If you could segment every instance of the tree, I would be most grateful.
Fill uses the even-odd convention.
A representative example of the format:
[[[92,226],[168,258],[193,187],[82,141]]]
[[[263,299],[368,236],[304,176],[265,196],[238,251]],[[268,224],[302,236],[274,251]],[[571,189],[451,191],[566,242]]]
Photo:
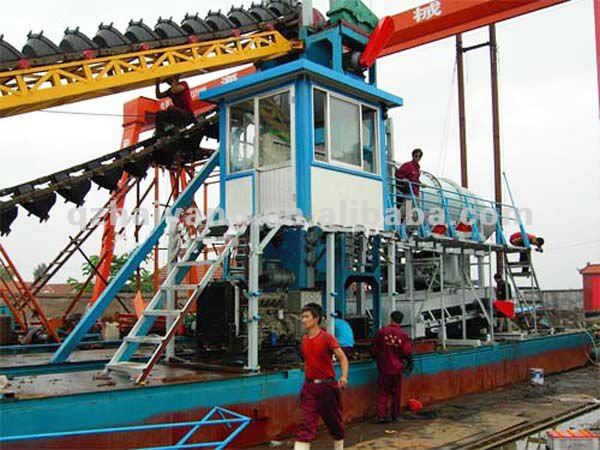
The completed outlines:
[[[130,253],[125,253],[120,255],[115,255],[112,260],[108,282],[112,281],[116,275],[121,269],[130,257]],[[153,293],[153,274],[145,268],[140,267],[140,288],[143,293]],[[133,293],[137,291],[137,272],[135,272],[131,278],[127,281],[120,292],[128,292]],[[95,273],[94,268],[86,261],[82,266],[82,274],[84,279],[88,278],[90,274]],[[74,278],[68,278],[67,283],[71,285],[77,290],[81,289],[83,283]],[[93,266],[97,267],[100,259],[98,255],[93,255],[88,258]],[[89,283],[84,292],[91,292],[93,289],[93,283]]]
[[[44,272],[47,269],[48,265],[47,263],[40,263],[34,268],[33,273],[33,280],[37,280]]]

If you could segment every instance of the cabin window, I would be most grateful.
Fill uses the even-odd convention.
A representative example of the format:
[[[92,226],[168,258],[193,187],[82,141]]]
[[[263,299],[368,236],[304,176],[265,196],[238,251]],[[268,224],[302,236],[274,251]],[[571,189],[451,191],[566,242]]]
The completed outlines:
[[[290,92],[286,91],[278,94],[262,98],[258,100],[259,120],[259,167],[278,165],[291,162],[291,122],[290,99]]]
[[[361,167],[360,136],[360,110],[359,105],[331,96],[330,100],[331,114],[331,159],[342,163]]]
[[[314,140],[314,145],[315,159],[319,161],[328,161],[327,148],[327,130],[326,126],[327,110],[327,93],[323,91],[315,89],[313,93],[313,98],[314,116],[313,120]]]
[[[318,89],[313,89],[313,121],[314,143],[314,160],[348,167],[375,174],[378,174],[378,153],[379,149],[378,132],[378,110],[360,102]]]
[[[373,173],[377,172],[377,111],[374,109],[363,105],[361,106],[362,114],[362,139],[363,169],[368,172]]]
[[[254,154],[255,125],[254,114],[254,100],[250,99],[230,106],[230,130],[229,173],[235,173],[253,168]]]

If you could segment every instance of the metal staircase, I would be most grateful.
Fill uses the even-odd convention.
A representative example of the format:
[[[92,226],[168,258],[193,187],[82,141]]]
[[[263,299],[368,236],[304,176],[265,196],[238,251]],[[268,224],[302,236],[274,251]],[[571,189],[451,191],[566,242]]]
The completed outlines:
[[[222,266],[238,245],[240,237],[246,232],[246,226],[242,225],[231,238],[225,235],[226,230],[219,226],[211,228],[207,226],[197,236],[189,241],[186,248],[175,248],[173,252],[175,259],[171,264],[171,269],[164,282],[119,348],[110,361],[106,366],[106,370],[127,375],[135,379],[136,384],[144,382],[169,345],[174,343],[173,338],[177,330],[183,322],[185,316],[190,310],[215,275],[218,268]],[[208,266],[198,284],[181,284],[191,267]],[[214,260],[205,260],[199,259],[202,252],[208,245],[214,244],[215,240],[222,241],[224,245]],[[154,347],[149,358],[146,362],[132,362],[131,360],[140,345],[150,345]],[[150,336],[149,332],[157,317],[165,317],[167,321],[167,328],[164,336]],[[181,305],[177,305],[172,294],[176,292],[185,292],[190,293]],[[183,256],[180,260],[176,257],[183,252]]]
[[[517,305],[516,311],[517,315],[522,317],[527,328],[532,328],[537,331],[538,327],[538,313],[544,306],[543,297],[535,271],[532,262],[530,249],[523,249],[518,252],[519,260],[511,260],[508,253],[504,253],[504,259],[507,275],[513,290]]]

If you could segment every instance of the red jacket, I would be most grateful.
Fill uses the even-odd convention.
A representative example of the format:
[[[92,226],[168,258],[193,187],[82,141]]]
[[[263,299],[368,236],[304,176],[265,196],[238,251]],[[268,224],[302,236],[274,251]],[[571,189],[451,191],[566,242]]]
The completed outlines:
[[[404,366],[404,359],[412,354],[412,344],[410,339],[398,324],[392,323],[378,331],[372,342],[371,353],[376,359],[379,372],[385,375],[397,375],[402,373]]]
[[[517,232],[517,233],[512,234],[509,239],[510,244],[514,246],[520,247],[524,245],[524,244],[521,232]],[[527,237],[530,243],[532,243],[536,240],[536,236],[535,235],[527,234]]]
[[[395,174],[396,178],[409,181],[412,185],[412,189],[416,198],[419,196],[419,190],[420,176],[421,172],[419,162],[412,160],[403,164],[397,169]],[[404,193],[410,194],[410,190],[407,185],[405,189],[401,189]]]
[[[184,87],[184,90],[177,94],[173,94],[170,90],[167,92],[167,96],[172,100],[174,106],[188,111],[193,112],[192,100],[191,93],[189,86],[187,82],[184,81],[179,83]]]

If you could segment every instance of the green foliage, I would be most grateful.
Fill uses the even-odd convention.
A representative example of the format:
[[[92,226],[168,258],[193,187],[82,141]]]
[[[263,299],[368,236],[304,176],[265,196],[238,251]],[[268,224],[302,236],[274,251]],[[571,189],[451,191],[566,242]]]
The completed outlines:
[[[33,273],[33,280],[37,280],[47,268],[48,266],[48,264],[44,263],[40,263],[34,268]]]
[[[143,267],[140,267],[140,288],[143,293],[153,293],[153,273]],[[124,265],[130,256],[129,252],[119,255],[114,255],[111,265],[110,274],[108,281],[111,282]],[[121,290],[121,292],[135,293],[137,285],[136,280],[138,275],[136,271],[126,283]],[[88,278],[90,274],[95,273],[93,267],[87,262],[82,265],[82,275],[84,280]],[[83,282],[71,277],[67,281],[68,284],[72,285],[75,290],[81,289]],[[98,255],[93,255],[88,258],[93,266],[97,267],[100,259]],[[85,289],[85,292],[92,292],[95,276]]]

